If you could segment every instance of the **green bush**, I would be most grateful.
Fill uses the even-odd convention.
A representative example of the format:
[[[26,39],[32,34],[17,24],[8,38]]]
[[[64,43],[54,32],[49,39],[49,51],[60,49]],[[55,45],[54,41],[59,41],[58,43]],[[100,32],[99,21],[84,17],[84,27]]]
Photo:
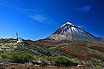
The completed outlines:
[[[54,57],[46,57],[46,60],[50,61],[51,64],[57,66],[77,66],[79,64],[76,62],[72,62],[74,61],[70,60],[67,58],[63,56],[58,56]]]
[[[92,62],[88,62],[84,65],[91,66],[95,64]]]
[[[6,59],[10,59],[14,62],[21,63],[28,62],[34,60],[36,60],[36,56],[31,55],[33,54],[22,52],[15,52],[13,53],[3,54],[2,53],[1,58]]]

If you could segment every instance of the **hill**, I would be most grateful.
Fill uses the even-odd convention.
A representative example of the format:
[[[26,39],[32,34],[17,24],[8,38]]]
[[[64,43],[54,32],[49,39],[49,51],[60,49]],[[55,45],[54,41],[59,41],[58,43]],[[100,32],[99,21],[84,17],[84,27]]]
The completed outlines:
[[[103,67],[104,63],[104,44],[97,43],[87,42],[89,41],[73,40],[74,41],[66,40],[57,41],[51,40],[44,40],[36,41],[28,40],[24,40],[22,41],[24,42],[20,43],[15,42],[18,40],[12,39],[1,39],[0,42],[0,53],[3,54],[11,52],[23,52],[30,53],[42,58],[48,57],[63,56],[64,56],[74,61],[78,62],[78,64],[90,65],[101,66]]]

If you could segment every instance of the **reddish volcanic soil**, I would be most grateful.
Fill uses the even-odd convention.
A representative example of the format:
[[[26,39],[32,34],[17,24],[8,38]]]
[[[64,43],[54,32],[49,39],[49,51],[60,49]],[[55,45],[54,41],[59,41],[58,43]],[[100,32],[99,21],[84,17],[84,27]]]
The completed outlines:
[[[0,65],[0,69],[89,69],[89,68],[84,66],[80,67],[76,66],[68,67],[63,67],[51,66],[31,66],[24,64],[14,64],[10,65],[3,66],[1,67]],[[90,69],[92,69],[91,66]]]

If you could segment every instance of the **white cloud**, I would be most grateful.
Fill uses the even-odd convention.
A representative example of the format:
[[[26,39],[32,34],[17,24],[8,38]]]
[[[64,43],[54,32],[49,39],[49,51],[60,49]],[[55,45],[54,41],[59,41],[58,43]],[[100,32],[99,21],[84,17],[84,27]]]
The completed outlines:
[[[45,15],[34,13],[36,14],[28,16],[31,20],[36,21],[42,23],[53,24],[57,24],[53,19],[47,16],[43,16]]]
[[[36,9],[23,7],[21,6],[27,6],[27,4],[26,3],[21,1],[22,0],[14,0],[16,1],[12,0],[14,1],[10,0],[10,1],[7,0],[3,1],[5,0],[0,0],[0,6],[2,6],[15,9],[19,12],[21,13],[27,17],[31,20],[33,21],[31,22],[36,21],[43,23],[46,23],[51,24],[49,23],[53,24],[57,24],[56,23],[51,17],[44,13],[42,12],[45,12],[41,9],[36,10],[38,9]],[[30,6],[29,4],[28,6]],[[11,3],[12,2],[14,3]]]
[[[82,6],[84,7],[75,8],[76,11],[90,11],[92,7],[93,6]]]
[[[23,9],[19,9],[20,11],[26,15],[26,17],[27,17],[33,21],[31,22],[37,21],[38,22],[50,24],[57,24],[51,17],[44,13],[43,14],[43,10],[30,9],[26,9],[22,8]]]
[[[39,14],[34,14],[36,15],[30,15],[29,18],[32,18],[30,19],[35,20],[39,22],[43,22],[47,21],[47,18],[46,17]]]
[[[85,26],[78,26],[79,28],[83,28]]]

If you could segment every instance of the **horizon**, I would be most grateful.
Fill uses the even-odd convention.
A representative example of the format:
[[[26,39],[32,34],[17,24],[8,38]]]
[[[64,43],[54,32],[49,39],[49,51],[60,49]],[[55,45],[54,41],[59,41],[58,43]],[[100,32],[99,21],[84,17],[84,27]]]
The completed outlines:
[[[32,1],[26,0],[4,0],[0,0],[0,10],[1,8],[0,15],[0,38],[11,38],[16,34],[14,33],[18,32],[19,36],[23,38],[24,39],[36,40],[43,39],[51,35],[59,28],[64,24],[67,22],[71,22],[73,25],[77,26],[82,29],[88,32],[97,37],[99,37],[104,38],[104,18],[104,1],[102,0],[78,0],[49,0],[30,0]]]

